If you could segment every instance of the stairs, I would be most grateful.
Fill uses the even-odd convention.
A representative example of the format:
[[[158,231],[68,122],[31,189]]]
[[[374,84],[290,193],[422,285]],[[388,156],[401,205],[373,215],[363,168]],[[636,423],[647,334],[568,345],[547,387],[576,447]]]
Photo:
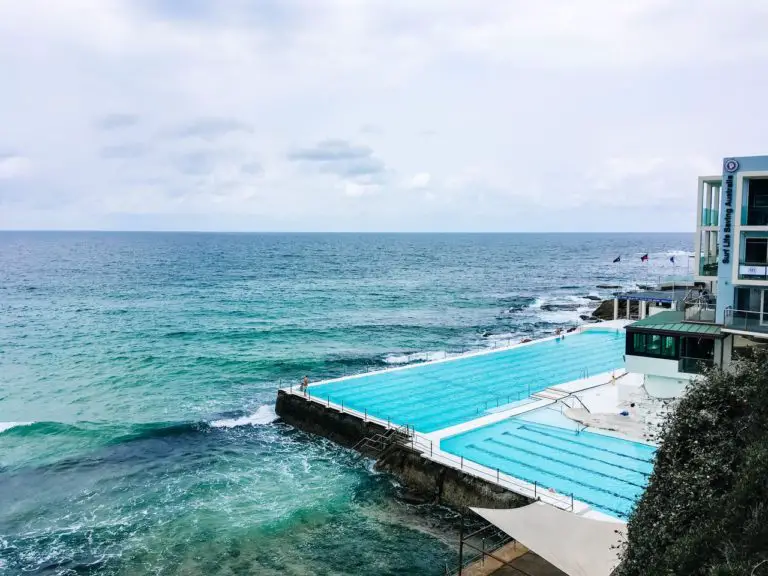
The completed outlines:
[[[368,436],[361,439],[358,443],[353,446],[353,450],[370,457],[377,459],[389,448],[395,444],[404,442],[408,440],[408,434],[407,430],[405,427],[401,428],[391,428],[382,433],[378,433],[372,436]]]
[[[555,388],[550,387],[536,393],[531,396],[538,399],[546,400],[550,400],[557,401],[561,400],[566,397],[570,396],[570,393],[559,390]]]

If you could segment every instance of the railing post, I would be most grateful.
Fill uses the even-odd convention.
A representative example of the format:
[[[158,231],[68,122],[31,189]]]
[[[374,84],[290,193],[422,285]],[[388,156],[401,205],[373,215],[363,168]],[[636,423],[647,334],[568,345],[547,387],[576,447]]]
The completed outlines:
[[[433,452],[433,444],[431,439],[430,441],[430,457],[432,456]]]
[[[342,413],[344,412],[344,408],[343,399],[341,402],[341,411]]]
[[[365,408],[364,415],[364,422],[367,422],[367,408]]]
[[[536,500],[537,498],[537,483],[538,482],[534,481],[534,496]]]
[[[500,476],[499,472],[499,468],[497,468],[497,476],[496,474],[497,478],[497,483],[499,483],[499,476]]]
[[[459,559],[459,569],[458,576],[462,576],[463,570],[463,555],[464,533],[464,513],[463,508],[461,513],[460,528],[460,536]]]
[[[574,508],[574,496],[572,492],[571,497],[571,512],[573,512]]]
[[[463,456],[461,456],[461,460],[460,467],[463,471]]]

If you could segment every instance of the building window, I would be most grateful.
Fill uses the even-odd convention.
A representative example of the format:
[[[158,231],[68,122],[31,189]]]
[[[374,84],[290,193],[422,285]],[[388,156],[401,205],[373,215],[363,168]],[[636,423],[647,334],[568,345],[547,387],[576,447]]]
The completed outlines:
[[[745,263],[750,264],[766,264],[768,261],[768,238],[747,238],[745,242]]]
[[[661,355],[661,343],[662,337],[656,334],[652,334],[648,336],[647,343],[648,341],[646,352],[650,355],[656,356]]]
[[[679,351],[678,337],[657,334],[635,333],[629,333],[627,340],[627,354],[631,355],[651,357],[667,359],[678,359]]]
[[[638,353],[645,353],[646,349],[646,335],[644,334],[635,333],[633,336],[633,347],[632,351]]]
[[[748,179],[748,191],[747,224],[761,226],[768,225],[768,180],[764,179]]]
[[[671,336],[664,336],[662,340],[662,351],[661,349],[662,356],[674,358],[676,357],[676,338]]]

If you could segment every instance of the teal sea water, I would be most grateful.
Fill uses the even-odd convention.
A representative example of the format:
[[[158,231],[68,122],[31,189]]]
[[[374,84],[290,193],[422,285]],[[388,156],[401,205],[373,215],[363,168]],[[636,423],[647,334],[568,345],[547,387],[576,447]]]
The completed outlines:
[[[369,463],[324,440],[308,436],[276,421],[272,408],[278,384],[308,376],[314,380],[419,360],[505,340],[541,335],[574,323],[595,304],[589,298],[610,293],[596,284],[632,285],[674,272],[669,256],[676,256],[678,274],[684,274],[692,244],[691,234],[635,235],[343,235],[2,232],[0,236],[0,574],[369,574],[441,574],[455,563],[455,516],[439,507],[407,504],[392,479],[373,472]],[[646,251],[652,256],[648,265],[639,261]]]

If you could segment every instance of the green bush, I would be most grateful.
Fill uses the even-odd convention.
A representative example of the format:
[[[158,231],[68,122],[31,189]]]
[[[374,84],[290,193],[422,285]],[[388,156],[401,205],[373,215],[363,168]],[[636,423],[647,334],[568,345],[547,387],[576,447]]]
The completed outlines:
[[[647,489],[629,519],[627,539],[622,549],[622,562],[615,572],[615,576],[666,575],[768,575],[768,354],[762,353],[737,363],[732,374],[714,370],[692,385],[671,417],[665,422],[660,435],[660,446]]]

